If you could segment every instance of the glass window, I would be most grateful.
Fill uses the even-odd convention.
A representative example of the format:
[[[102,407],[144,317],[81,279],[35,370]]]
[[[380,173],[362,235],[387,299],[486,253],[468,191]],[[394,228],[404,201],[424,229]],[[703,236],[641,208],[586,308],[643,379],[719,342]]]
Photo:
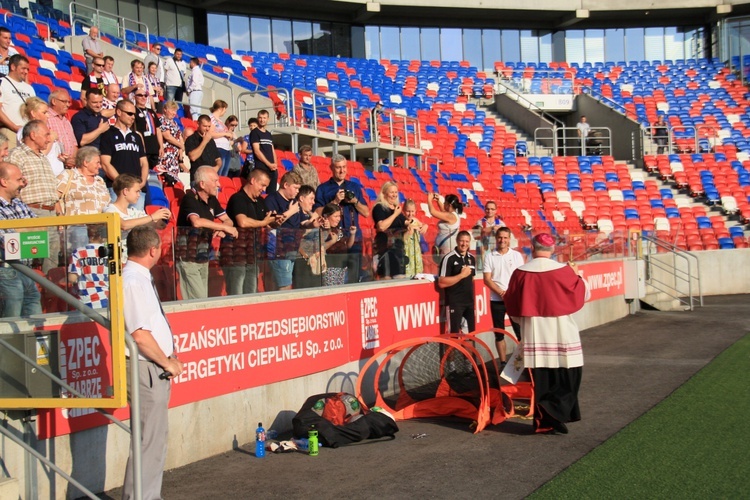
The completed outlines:
[[[483,54],[483,67],[487,70],[494,70],[495,63],[502,61],[501,48],[501,39],[499,30],[483,30],[482,34]]]
[[[684,59],[684,32],[675,28],[666,28],[664,33],[665,49],[665,59],[671,60]]]
[[[623,61],[625,60],[625,31],[622,29],[609,29],[605,31],[604,45],[605,51],[605,60],[614,62]]]
[[[502,37],[501,45],[502,49],[502,60],[506,62],[517,62],[521,61],[520,42],[520,34],[518,30],[502,30]]]
[[[380,27],[381,59],[400,59],[400,37],[399,28],[395,27]]]
[[[271,19],[272,36],[273,46],[273,52],[280,53],[291,53],[292,36],[291,21],[284,19]]]
[[[222,47],[224,48],[229,47],[228,28],[228,24],[227,15],[208,13],[207,17],[208,37],[208,45],[216,47]]]
[[[98,24],[101,32],[112,35],[117,35],[119,31],[117,16],[117,0],[100,0],[96,3],[96,7],[101,11]],[[69,11],[66,7],[65,12]],[[87,14],[91,12],[87,10]]]
[[[644,59],[644,32],[643,28],[630,28],[625,30],[625,56],[627,61],[639,61]]]
[[[101,10],[113,15],[117,14],[117,0],[98,0],[96,3],[96,7]]]
[[[440,43],[442,58],[445,61],[459,61],[463,59],[462,40],[462,36],[461,29],[455,28],[445,28],[440,30]]]
[[[369,59],[374,59],[379,60],[381,57],[379,38],[379,28],[374,26],[365,26],[365,57]]]
[[[644,41],[645,59],[652,61],[656,60],[661,61],[664,59],[664,29],[659,27],[660,28],[646,28],[645,31]]]
[[[571,63],[575,62],[582,65],[586,60],[584,41],[584,31],[580,30],[568,30],[565,34],[565,46],[566,60]]]
[[[156,6],[156,2],[153,0],[141,0],[139,3],[139,20],[147,26],[150,34],[158,33],[158,12]]]
[[[177,32],[175,8],[174,4],[163,2],[159,2],[158,6],[159,14],[159,35],[170,38],[177,38]]]
[[[585,53],[586,60],[590,62],[605,62],[604,47],[604,30],[598,29],[591,29],[585,31],[584,39]]]
[[[333,56],[332,47],[332,32],[330,23],[312,23],[312,35],[314,42],[314,54],[324,56]],[[360,57],[365,57],[363,53]],[[360,30],[364,31],[361,27]]]
[[[539,62],[539,50],[537,38],[531,30],[521,30],[519,33],[520,40],[521,60],[525,62]]]
[[[352,57],[352,52],[351,30],[349,24],[339,23],[331,23],[330,27],[332,35],[332,46],[333,54],[337,57]]]
[[[194,25],[194,16],[191,8],[178,5],[176,7],[177,24],[178,28],[178,39],[181,40],[193,42],[195,41]]]
[[[554,61],[553,54],[553,36],[551,32],[538,32],[539,46],[539,61],[547,63]]]
[[[252,39],[251,50],[258,52],[272,52],[271,35],[271,23],[269,19],[263,18],[251,18],[251,41]]]
[[[312,54],[312,26],[310,22],[300,21],[293,21],[292,25],[293,35],[293,42],[294,40],[293,48],[295,54]]]
[[[441,60],[440,45],[440,33],[438,28],[421,28],[421,40],[422,54],[421,58],[424,60],[434,60],[439,61]]]
[[[229,41],[230,47],[233,51],[242,50],[247,51],[251,49],[249,23],[249,18],[245,16],[235,16],[233,15],[228,17],[229,27]]]
[[[463,59],[469,61],[472,66],[476,66],[478,68],[482,68],[483,59],[482,56],[482,35],[481,30],[475,29],[465,29],[463,32],[463,40],[464,52]]]
[[[360,59],[367,58],[365,44],[365,28],[361,26],[351,26],[352,52],[352,57]],[[318,47],[316,42],[316,54],[330,56],[330,48],[326,51],[324,51],[324,47]],[[316,26],[320,26],[313,22],[313,35],[317,42],[318,32]]]
[[[138,6],[136,0],[119,0],[118,3],[119,15],[134,21],[138,21]],[[126,21],[125,24],[127,29],[138,30],[138,26],[133,23]]]
[[[420,35],[419,28],[401,28],[401,58],[405,60],[421,60],[420,41]]]

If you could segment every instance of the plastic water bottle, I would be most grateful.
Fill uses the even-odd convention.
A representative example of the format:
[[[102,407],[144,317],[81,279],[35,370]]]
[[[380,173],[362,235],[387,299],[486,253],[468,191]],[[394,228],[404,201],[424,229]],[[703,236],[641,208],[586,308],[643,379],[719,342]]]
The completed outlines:
[[[256,431],[256,452],[255,454],[257,458],[264,458],[266,453],[265,446],[266,434],[261,422],[259,422]]]
[[[319,451],[318,432],[314,425],[310,429],[308,433],[309,451],[309,456],[318,456]]]

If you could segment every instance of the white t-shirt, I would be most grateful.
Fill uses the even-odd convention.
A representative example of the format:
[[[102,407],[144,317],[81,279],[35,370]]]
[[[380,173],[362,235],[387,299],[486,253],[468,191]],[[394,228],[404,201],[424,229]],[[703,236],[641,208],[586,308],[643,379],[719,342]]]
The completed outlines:
[[[0,104],[2,104],[2,110],[13,123],[20,126],[26,122],[21,115],[20,108],[28,98],[36,95],[32,86],[24,82],[17,82],[7,76],[0,79]]]
[[[127,213],[123,212],[113,204],[109,204],[103,211],[105,213],[114,213],[119,214],[122,220],[129,220],[147,216],[145,211],[136,208],[132,206],[128,206]],[[122,230],[121,238],[122,260],[124,263],[127,259],[127,247],[126,242],[127,236],[130,230]]]
[[[524,264],[523,255],[519,252],[510,248],[505,254],[500,254],[497,250],[493,250],[484,256],[483,273],[491,273],[491,278],[493,282],[499,286],[501,290],[507,290],[510,279],[513,271]],[[491,291],[491,301],[502,301],[501,297],[493,291]]]

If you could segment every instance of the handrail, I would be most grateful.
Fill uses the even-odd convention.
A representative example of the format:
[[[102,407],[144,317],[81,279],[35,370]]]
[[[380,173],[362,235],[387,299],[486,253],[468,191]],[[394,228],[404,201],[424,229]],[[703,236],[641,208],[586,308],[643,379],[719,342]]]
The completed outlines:
[[[141,33],[145,33],[146,43],[146,49],[150,51],[150,38],[148,25],[142,22],[135,20],[77,2],[74,1],[69,4],[69,14],[71,25],[71,33],[74,37],[76,33],[75,28],[76,23],[79,18],[74,14],[74,10],[80,8],[94,13],[91,19],[91,26],[95,25],[99,27],[99,20],[103,14],[106,17],[116,20],[119,31],[118,38],[122,39],[124,44],[128,45],[127,36],[127,29],[125,25],[126,21],[145,28]],[[96,18],[97,23],[94,23],[94,15]],[[136,44],[131,45],[139,46]]]
[[[697,300],[700,306],[703,307],[703,300],[702,289],[700,279],[700,261],[695,254],[679,247],[672,243],[650,235],[641,234],[640,238],[659,247],[666,249],[672,254],[673,258],[682,258],[687,268],[687,272],[680,270],[674,262],[671,268],[650,258],[651,254],[647,254],[647,260],[649,264],[672,274],[676,280],[681,280],[687,283],[688,287],[688,299],[687,304],[692,311],[694,309],[695,299],[693,291],[693,280],[697,285]],[[678,300],[682,303],[686,303],[682,297],[671,295],[668,291],[655,287],[659,290],[669,295]],[[692,275],[691,259],[693,259],[696,269],[696,276]],[[662,285],[669,286],[669,284],[663,282],[652,278],[648,281],[656,281]],[[675,286],[670,288],[676,293],[681,293],[680,289]]]
[[[260,88],[252,92],[250,90],[239,93],[236,98],[237,107],[236,112],[240,122],[240,130],[245,129],[248,119],[255,116],[250,116],[246,113],[266,108],[267,107],[257,108],[248,108],[246,101],[243,101],[243,97],[251,97],[257,95],[262,96],[265,94],[272,102],[272,107],[278,112],[270,114],[272,121],[268,124],[272,127],[286,126],[291,112],[291,100],[289,92],[284,88],[276,88],[272,89],[266,88]],[[280,95],[278,104],[274,103],[271,97],[272,93]]]
[[[354,137],[354,112],[351,102],[332,97],[324,94],[294,87],[291,92],[291,101],[289,105],[291,112],[289,116],[292,126],[309,128],[320,132],[318,119],[326,117],[333,121],[333,134]],[[339,110],[343,108],[344,114],[344,131],[340,133],[338,122],[341,117]],[[312,111],[312,122],[306,116],[306,111]],[[312,102],[308,104],[303,100],[308,96]],[[319,100],[331,102],[329,104],[319,104]],[[326,108],[330,108],[329,112]]]
[[[513,87],[507,85],[501,81],[497,81],[498,84],[515,95],[517,100],[519,99],[524,101],[527,105],[526,107],[530,110],[536,112],[540,116],[551,122],[557,126],[565,126],[564,122],[556,117],[548,113],[542,108],[527,99]]]
[[[369,109],[363,112],[367,118],[370,132],[370,142],[376,142],[388,144],[395,146],[402,146],[421,149],[421,133],[418,119],[399,114],[388,111],[380,111],[374,116],[373,111]],[[385,141],[380,135],[378,125],[373,119],[378,116],[386,117],[389,129],[388,137]],[[402,132],[405,144],[401,144],[400,139]],[[410,134],[408,128],[410,125],[413,129],[414,133]],[[401,126],[397,128],[393,126],[400,123]],[[378,132],[373,136],[374,130]],[[411,136],[414,140],[410,141]]]
[[[133,449],[133,467],[134,495],[136,500],[142,500],[142,468],[141,435],[140,402],[138,376],[138,370],[131,369],[131,424],[130,429],[117,418],[96,408],[101,414],[127,432],[131,433],[131,442]],[[15,262],[7,262],[13,269],[27,277],[86,316],[106,329],[111,331],[111,324],[109,320],[94,310],[86,306],[77,299],[46,278],[41,276],[25,265]],[[49,378],[75,396],[86,397],[64,381],[45,369],[41,368],[34,360],[26,356],[4,340],[0,339],[0,345],[8,349],[25,362],[37,368],[37,372]],[[98,498],[81,484],[66,474],[48,459],[26,445],[8,436],[19,444],[30,453],[41,460],[91,498]],[[126,344],[130,352],[131,359],[138,359],[139,351],[137,345],[130,334],[125,333]]]
[[[549,139],[553,141],[553,148],[556,154],[558,154],[558,141],[562,140],[562,156],[567,156],[567,149],[579,150],[584,157],[587,153],[587,150],[591,150],[592,146],[585,144],[577,144],[573,146],[568,146],[568,141],[573,140],[579,140],[577,127],[570,127],[564,126],[555,128],[545,127],[539,127],[534,130],[534,143],[535,149],[537,140],[542,139]],[[591,135],[587,138],[587,142],[593,140],[599,140],[606,141],[606,144],[599,144],[598,147],[604,150],[597,154],[597,156],[604,154],[611,155],[612,147],[612,130],[608,127],[591,127],[590,132],[603,131],[607,131],[606,135],[599,137],[592,137]],[[551,131],[552,137],[538,137],[539,131]],[[576,131],[575,135],[568,136],[567,131]],[[557,137],[560,130],[562,133],[562,137]]]

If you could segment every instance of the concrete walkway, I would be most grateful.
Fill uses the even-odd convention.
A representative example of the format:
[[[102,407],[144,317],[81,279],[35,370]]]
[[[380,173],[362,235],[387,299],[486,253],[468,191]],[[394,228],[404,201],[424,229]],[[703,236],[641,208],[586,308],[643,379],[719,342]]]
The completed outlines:
[[[585,361],[582,387],[580,392],[582,421],[569,424],[569,435],[532,435],[530,420],[514,419],[473,436],[464,421],[402,421],[396,439],[384,442],[366,442],[337,449],[322,448],[318,457],[295,454],[268,455],[264,460],[253,457],[254,443],[243,444],[239,449],[165,473],[163,493],[165,499],[252,498],[368,498],[378,499],[465,498],[523,498],[661,401],[720,353],[750,331],[750,297],[746,295],[707,297],[704,307],[692,312],[667,312],[645,311],[610,324],[584,331],[582,335]],[[104,498],[120,498],[120,490],[108,491]],[[426,433],[426,437],[413,440],[411,435]],[[172,428],[170,432],[179,435],[180,429]]]

